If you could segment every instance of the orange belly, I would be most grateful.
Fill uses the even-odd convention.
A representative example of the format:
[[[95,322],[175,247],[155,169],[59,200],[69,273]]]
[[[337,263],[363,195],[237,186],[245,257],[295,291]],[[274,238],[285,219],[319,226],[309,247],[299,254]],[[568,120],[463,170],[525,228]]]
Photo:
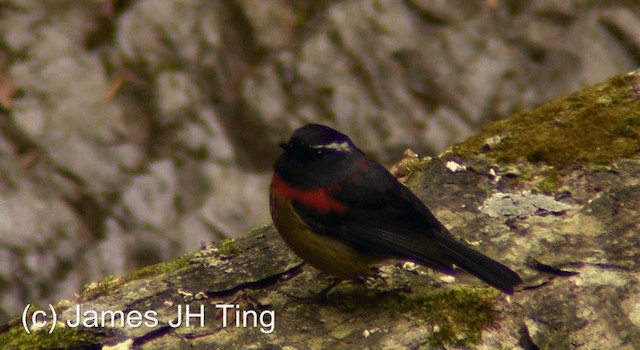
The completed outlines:
[[[284,240],[294,252],[310,265],[328,274],[342,278],[352,278],[357,276],[370,274],[369,266],[380,259],[368,256],[353,249],[344,243],[331,237],[313,232],[294,210],[290,201],[283,197],[272,186],[270,198],[270,209],[274,224]]]

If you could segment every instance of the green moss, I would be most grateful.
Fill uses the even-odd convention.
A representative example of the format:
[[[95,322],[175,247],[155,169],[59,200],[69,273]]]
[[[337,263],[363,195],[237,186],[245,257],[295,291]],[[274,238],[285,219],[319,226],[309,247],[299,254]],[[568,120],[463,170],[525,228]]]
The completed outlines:
[[[85,286],[84,290],[79,297],[79,301],[85,301],[96,297],[103,294],[108,291],[123,285],[131,281],[147,278],[174,271],[176,271],[189,266],[191,261],[201,252],[199,251],[188,253],[172,261],[164,262],[148,266],[124,276],[120,277],[110,276],[99,282],[93,282]],[[224,255],[236,255],[240,250],[236,241],[232,239],[227,239],[220,242],[219,252]]]
[[[397,178],[404,178],[410,175],[415,171],[419,169],[431,159],[430,157],[420,157],[417,153],[410,149],[406,149],[404,152],[403,157],[399,162],[395,164],[390,167],[390,172]]]
[[[495,290],[487,288],[481,289],[455,287],[443,290],[439,290],[422,295],[404,298],[392,307],[395,311],[403,312],[410,311],[417,315],[416,322],[425,322],[433,326],[434,330],[427,340],[431,346],[451,345],[456,346],[469,346],[475,344],[480,340],[482,330],[493,324],[497,318],[494,303],[497,294]]]
[[[0,349],[67,349],[88,348],[92,346],[98,346],[99,342],[96,339],[96,335],[77,328],[71,328],[60,325],[55,329],[53,333],[49,334],[47,330],[31,331],[31,334],[27,333],[21,326],[14,325],[5,332],[0,334]]]
[[[590,171],[594,172],[601,171],[612,171],[614,168],[612,166],[595,164],[589,167]]]
[[[124,276],[120,277],[109,276],[99,282],[94,282],[86,285],[84,290],[79,297],[79,301],[84,301],[89,300],[103,294],[108,291],[118,287],[131,281],[154,276],[169,272],[178,270],[189,266],[189,261],[191,260],[195,253],[188,253],[174,260],[160,263],[148,266]]]
[[[190,265],[189,261],[194,257],[194,253],[188,253],[174,260],[166,262],[156,264],[145,267],[124,277],[125,282],[149,277],[154,276],[188,267]]]
[[[219,252],[223,255],[230,256],[238,254],[240,251],[239,247],[237,245],[236,241],[233,239],[225,239],[220,242],[219,247]]]
[[[88,300],[100,295],[113,288],[122,284],[121,278],[113,276],[108,276],[101,281],[97,282],[93,282],[86,285],[83,291],[78,298],[80,300]]]
[[[557,172],[552,172],[549,174],[547,174],[545,178],[535,186],[541,192],[546,194],[550,194],[555,193],[559,185],[560,177]]]
[[[524,112],[503,120],[488,124],[480,134],[453,148],[452,153],[462,157],[469,157],[476,154],[483,153],[492,158],[506,162],[515,162],[525,160],[557,166],[565,166],[575,164],[609,164],[614,160],[621,157],[630,157],[640,150],[640,98],[633,88],[637,75],[626,75],[616,77],[604,83],[590,87],[569,96],[549,102],[529,112]],[[487,142],[491,140],[500,140],[497,142]]]

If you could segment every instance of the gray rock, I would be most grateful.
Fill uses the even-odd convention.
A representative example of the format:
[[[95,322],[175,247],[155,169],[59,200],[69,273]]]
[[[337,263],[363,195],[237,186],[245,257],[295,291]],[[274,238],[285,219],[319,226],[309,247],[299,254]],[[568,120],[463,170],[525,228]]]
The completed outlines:
[[[12,107],[0,109],[0,200],[8,209],[0,215],[4,224],[1,281],[7,281],[0,296],[0,309],[13,316],[27,303],[47,303],[63,295],[71,296],[86,282],[168,258],[223,235],[239,233],[269,220],[266,198],[270,167],[279,151],[275,145],[301,124],[312,121],[330,124],[352,136],[357,144],[385,163],[397,158],[407,146],[432,155],[475,133],[479,126],[637,66],[639,9],[632,4],[543,1],[510,3],[483,1],[327,1],[323,2],[183,1],[86,1],[6,0],[0,6],[0,68],[20,91],[10,97]]]

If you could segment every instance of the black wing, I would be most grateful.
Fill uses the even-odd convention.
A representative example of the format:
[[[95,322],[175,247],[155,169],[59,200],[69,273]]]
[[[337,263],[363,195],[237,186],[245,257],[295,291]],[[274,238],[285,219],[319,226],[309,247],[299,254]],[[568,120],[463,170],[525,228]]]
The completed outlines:
[[[342,185],[339,191],[333,192],[332,197],[348,206],[348,210],[343,213],[322,214],[297,202],[293,202],[299,214],[315,231],[345,242],[361,252],[415,260],[423,264],[449,274],[453,273],[452,263],[464,269],[497,288],[509,293],[513,292],[513,287],[523,282],[517,274],[502,264],[491,259],[454,239],[448,231],[433,215],[415,195],[399,182],[381,165],[373,161],[368,161],[368,168],[350,181]]]
[[[301,216],[315,231],[346,242],[350,246],[364,253],[378,254],[384,256],[415,259],[426,265],[453,274],[452,262],[439,244],[437,236],[450,237],[449,233],[433,216],[417,197],[395,179],[386,169],[376,162],[368,161],[367,169],[356,176],[350,182],[342,184],[341,189],[330,195],[349,207],[345,213],[322,214],[297,202],[293,203]]]

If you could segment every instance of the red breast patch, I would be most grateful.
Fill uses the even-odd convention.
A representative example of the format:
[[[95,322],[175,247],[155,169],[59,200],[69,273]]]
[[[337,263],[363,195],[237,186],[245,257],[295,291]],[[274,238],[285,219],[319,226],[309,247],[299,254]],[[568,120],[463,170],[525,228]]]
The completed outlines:
[[[320,188],[308,190],[301,190],[293,187],[276,174],[274,174],[271,185],[272,189],[278,192],[279,195],[289,200],[295,200],[309,207],[313,208],[322,214],[327,214],[333,211],[340,213],[345,212],[349,207],[329,195],[330,190],[338,190],[337,186],[331,186],[328,188]]]

